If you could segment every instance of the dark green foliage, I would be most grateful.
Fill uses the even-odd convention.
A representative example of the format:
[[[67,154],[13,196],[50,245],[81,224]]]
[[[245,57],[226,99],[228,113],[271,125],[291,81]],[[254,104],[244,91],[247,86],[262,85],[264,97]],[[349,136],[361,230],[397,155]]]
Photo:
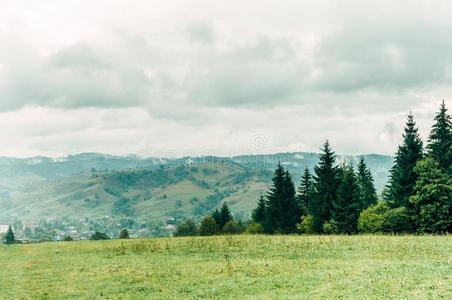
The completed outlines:
[[[301,210],[302,215],[308,215],[310,211],[310,207],[313,195],[314,195],[314,189],[312,177],[308,168],[306,166],[306,168],[302,176],[300,185],[298,189],[298,199]]]
[[[361,209],[364,209],[376,203],[378,200],[373,178],[370,170],[367,166],[363,158],[361,158],[358,164],[357,181],[358,179],[359,192],[359,196],[361,205]]]
[[[414,194],[410,199],[411,203],[413,204],[416,218],[417,227],[420,232],[437,233],[451,232],[452,228],[452,180],[445,170],[441,168],[437,161],[432,158],[427,158],[418,162],[414,170],[418,175],[418,179],[414,188]]]
[[[237,222],[230,220],[232,221],[228,221],[224,226],[222,231],[226,234],[239,234],[245,231],[243,230],[245,229],[243,225]]]
[[[220,229],[214,218],[210,215],[207,215],[202,221],[199,230],[199,234],[202,236],[207,236],[214,235],[219,233]]]
[[[339,180],[339,173],[338,169],[335,165],[335,155],[330,146],[328,141],[326,141],[319,157],[319,162],[317,166],[315,166],[314,187],[314,194],[309,209],[313,218],[314,228],[316,232],[322,232],[324,223],[330,220],[331,216],[332,206],[336,199]]]
[[[122,229],[119,235],[119,239],[129,239],[129,233],[127,229]]]
[[[9,226],[6,234],[4,238],[4,243],[7,244],[11,244],[15,243],[15,238],[14,233],[11,227],[12,226]]]
[[[265,198],[262,196],[260,196],[257,207],[253,210],[252,214],[252,218],[255,223],[264,224],[265,219],[266,203]]]
[[[452,123],[451,118],[447,111],[444,100],[441,105],[440,110],[436,115],[434,119],[435,122],[432,128],[429,136],[427,148],[428,152],[428,155],[435,159],[439,163],[440,167],[447,171],[449,175],[452,175]]]
[[[110,239],[106,233],[96,231],[91,237],[90,240],[108,240]]]
[[[217,223],[220,229],[222,229],[228,222],[233,221],[233,217],[228,206],[226,202],[224,202],[219,213],[219,220]]]
[[[412,114],[409,114],[406,124],[403,136],[403,143],[399,146],[395,157],[394,164],[390,172],[390,178],[385,198],[389,202],[392,207],[403,207],[410,208],[409,198],[413,193],[414,186],[417,179],[417,174],[413,171],[417,161],[421,160],[423,155],[422,151],[423,147],[422,141],[418,133]]]
[[[272,181],[273,184],[268,193],[264,226],[264,232],[269,233],[290,233],[296,231],[296,224],[301,216],[300,208],[296,199],[295,188],[291,177],[288,171],[284,170],[281,164],[278,164],[277,168],[275,171]]]
[[[178,225],[175,234],[175,236],[194,236],[198,235],[199,232],[198,227],[195,222],[192,221],[194,220],[189,219],[187,220],[181,224]]]
[[[332,220],[330,224],[332,227],[331,233],[345,233],[349,234],[357,232],[357,223],[361,206],[359,188],[357,179],[352,166],[350,165],[344,165],[342,168],[340,183],[337,192],[337,199],[333,202],[332,215]]]
[[[112,211],[113,215],[135,216],[135,210],[130,201],[130,200],[124,197],[121,197],[114,202],[112,207]]]
[[[73,238],[70,236],[65,236],[63,239],[63,241],[70,242],[68,241],[73,241]]]
[[[220,224],[221,220],[220,222],[221,217],[220,212],[217,207],[212,213],[211,215],[217,224]]]

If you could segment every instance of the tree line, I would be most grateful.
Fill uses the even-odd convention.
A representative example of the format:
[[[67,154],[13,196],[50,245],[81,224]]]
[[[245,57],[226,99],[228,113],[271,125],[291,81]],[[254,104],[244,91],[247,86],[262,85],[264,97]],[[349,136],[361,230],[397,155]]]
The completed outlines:
[[[303,233],[352,234],[360,232],[419,233],[450,233],[452,229],[452,120],[443,101],[436,115],[425,148],[420,137],[413,115],[409,113],[404,129],[402,143],[398,146],[390,173],[389,180],[380,198],[378,197],[371,172],[362,157],[355,168],[350,162],[338,163],[336,155],[328,141],[324,143],[313,173],[306,167],[297,189],[290,173],[280,162],[276,167],[270,189],[258,199],[257,207],[252,211],[252,221],[244,223],[235,222],[225,202],[220,211],[216,210],[204,218],[199,227],[193,221],[189,220],[179,226],[175,235],[211,235],[221,233],[239,233],[245,231],[250,233],[283,234]]]

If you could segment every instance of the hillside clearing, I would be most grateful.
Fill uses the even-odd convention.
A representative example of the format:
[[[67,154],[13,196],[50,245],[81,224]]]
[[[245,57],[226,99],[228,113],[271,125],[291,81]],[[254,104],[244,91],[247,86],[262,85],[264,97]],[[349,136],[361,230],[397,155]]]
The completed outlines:
[[[452,298],[452,238],[448,236],[228,236],[185,238],[167,238],[144,240],[119,240],[92,242],[47,243],[30,245],[0,246],[0,298],[40,299],[79,298],[104,298],[108,299],[131,298],[311,298]]]

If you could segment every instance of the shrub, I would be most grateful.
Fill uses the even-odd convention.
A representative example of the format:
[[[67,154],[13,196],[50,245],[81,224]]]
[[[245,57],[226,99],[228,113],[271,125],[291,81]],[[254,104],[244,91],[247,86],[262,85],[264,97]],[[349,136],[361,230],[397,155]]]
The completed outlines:
[[[211,215],[208,215],[202,220],[199,231],[200,235],[205,236],[214,235],[218,233],[219,233],[219,226]]]
[[[315,233],[314,222],[312,215],[304,215],[306,216],[301,216],[300,223],[297,224],[297,229],[302,233],[310,234],[314,234]]]
[[[329,234],[336,234],[341,233],[341,231],[338,226],[336,222],[337,221],[331,220],[326,222],[323,225],[323,229],[324,233]]]
[[[73,238],[70,236],[65,236],[63,239],[63,241],[68,241],[66,242],[70,241],[73,241]]]
[[[190,218],[183,223],[177,226],[176,233],[175,231],[175,236],[194,236],[198,235],[199,232],[198,227],[195,222],[193,222]]]
[[[246,233],[251,234],[259,234],[263,233],[263,226],[259,223],[250,223],[246,228]]]
[[[380,202],[362,211],[358,220],[358,228],[360,232],[372,233],[383,232],[388,232],[399,233],[412,231],[412,221],[405,207],[394,208],[390,208],[388,204],[384,202]]]
[[[373,205],[361,212],[358,221],[358,230],[361,232],[372,233],[383,232],[384,225],[385,221],[385,213],[389,210],[389,206],[386,203],[383,202]]]
[[[129,234],[127,230],[128,229],[124,229],[120,232],[119,237],[119,239],[129,239]]]
[[[97,232],[97,231],[89,238],[92,240],[106,240],[110,239],[106,233]]]
[[[244,230],[243,226],[237,222],[233,221],[230,221],[226,223],[223,228],[223,232],[227,234],[239,234],[243,232]]]

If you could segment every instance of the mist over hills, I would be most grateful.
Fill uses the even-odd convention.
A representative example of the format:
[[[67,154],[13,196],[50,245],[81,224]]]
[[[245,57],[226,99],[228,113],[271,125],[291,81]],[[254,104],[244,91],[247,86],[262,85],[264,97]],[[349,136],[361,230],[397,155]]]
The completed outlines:
[[[244,217],[248,216],[254,206],[258,197],[268,188],[275,165],[280,162],[291,171],[295,184],[298,184],[301,173],[306,167],[311,169],[316,165],[318,153],[285,153],[235,156],[231,157],[206,156],[200,157],[165,158],[142,158],[134,155],[122,156],[94,153],[83,153],[59,158],[37,157],[27,159],[0,157],[0,222],[6,222],[12,219],[33,220],[51,217],[98,217],[115,214],[115,207],[121,210],[120,203],[125,199],[131,203],[133,217],[162,219],[172,217],[177,219],[200,216],[225,201],[230,205],[233,212]],[[382,191],[393,161],[391,156],[371,154],[363,155],[374,177],[377,190]],[[355,164],[361,156],[338,155],[337,162],[350,161]]]

